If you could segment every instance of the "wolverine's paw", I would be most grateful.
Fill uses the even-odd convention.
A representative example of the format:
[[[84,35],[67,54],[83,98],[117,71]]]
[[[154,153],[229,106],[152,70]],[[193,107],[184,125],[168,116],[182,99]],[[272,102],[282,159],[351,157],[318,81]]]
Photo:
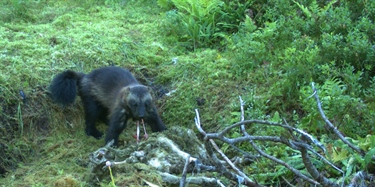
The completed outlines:
[[[86,133],[88,136],[92,136],[97,139],[100,139],[103,135],[103,133],[95,129],[95,130],[90,129],[86,129]]]
[[[148,134],[144,134],[142,138],[142,140],[147,140],[149,136]],[[139,136],[137,139],[137,134],[135,134],[134,133],[133,138],[136,139],[140,140]]]

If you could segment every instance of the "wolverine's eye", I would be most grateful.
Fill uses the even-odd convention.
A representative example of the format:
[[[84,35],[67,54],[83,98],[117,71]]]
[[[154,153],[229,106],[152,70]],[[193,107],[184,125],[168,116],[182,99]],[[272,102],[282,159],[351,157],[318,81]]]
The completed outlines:
[[[146,110],[147,109],[149,109],[151,105],[151,101],[150,100],[146,100],[145,103]]]
[[[137,107],[137,102],[133,100],[130,100],[128,103],[131,108]]]

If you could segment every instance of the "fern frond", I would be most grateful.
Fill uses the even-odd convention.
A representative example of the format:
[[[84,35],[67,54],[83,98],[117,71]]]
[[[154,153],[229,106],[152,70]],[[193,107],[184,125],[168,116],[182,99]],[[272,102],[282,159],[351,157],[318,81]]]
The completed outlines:
[[[293,1],[302,11],[309,19],[310,17],[311,19],[312,15],[308,8],[303,5],[302,5],[294,0]]]
[[[333,4],[336,4],[334,3],[338,2],[338,0],[333,0],[321,10],[324,12],[328,12],[326,11],[331,8]]]

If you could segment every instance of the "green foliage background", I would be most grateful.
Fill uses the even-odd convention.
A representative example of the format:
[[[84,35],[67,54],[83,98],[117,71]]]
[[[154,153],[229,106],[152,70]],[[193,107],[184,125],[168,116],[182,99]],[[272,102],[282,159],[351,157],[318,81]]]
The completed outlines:
[[[113,0],[98,1],[92,0],[67,0],[47,1],[5,0],[0,3],[0,99],[2,103],[1,146],[11,153],[18,153],[20,164],[31,156],[43,157],[47,154],[43,148],[36,146],[41,142],[47,147],[66,143],[66,136],[80,146],[87,144],[100,146],[101,142],[86,138],[76,140],[76,137],[85,137],[80,129],[83,123],[81,106],[77,103],[73,108],[63,110],[68,115],[61,115],[62,109],[52,104],[45,91],[54,75],[66,69],[88,72],[93,69],[114,64],[130,69],[143,83],[152,87],[157,94],[165,93],[158,88],[169,91],[170,95],[158,98],[157,104],[167,126],[182,126],[194,129],[194,109],[199,108],[205,129],[209,131],[215,131],[239,120],[239,94],[246,102],[246,118],[263,119],[280,122],[283,117],[290,123],[320,138],[327,146],[340,147],[340,143],[325,129],[313,99],[308,99],[311,94],[311,81],[316,83],[327,117],[348,137],[352,138],[368,150],[373,147],[375,96],[375,2],[362,0],[345,1],[291,0],[258,0],[254,1],[236,0],[149,0],[135,1]],[[257,177],[257,181],[280,184],[281,176],[292,176],[287,170],[262,159],[243,170]],[[338,154],[332,150],[332,159],[344,168],[353,157],[359,164],[347,171],[348,176],[356,170],[363,169],[368,162],[348,153]],[[50,167],[60,176],[72,175],[76,181],[84,183],[77,175],[82,169],[75,171],[68,167],[57,164]],[[264,144],[268,152],[286,159],[291,151],[281,147]],[[254,127],[251,131],[259,135],[282,134],[284,130],[264,127]],[[4,178],[5,183],[16,185],[20,183],[17,179]],[[3,168],[17,168],[8,160],[3,160]],[[19,94],[20,89],[27,95],[28,104],[24,103]],[[248,145],[241,145],[242,150],[253,151]],[[223,145],[228,155],[236,153]],[[87,153],[93,149],[80,147]],[[53,149],[52,154],[60,154],[59,150]],[[37,183],[44,184],[49,183],[40,179]],[[239,136],[238,132],[232,132],[233,137]],[[40,135],[40,129],[48,130]],[[301,163],[289,163],[297,167]],[[332,176],[340,176],[332,170]],[[40,123],[47,125],[39,128]]]

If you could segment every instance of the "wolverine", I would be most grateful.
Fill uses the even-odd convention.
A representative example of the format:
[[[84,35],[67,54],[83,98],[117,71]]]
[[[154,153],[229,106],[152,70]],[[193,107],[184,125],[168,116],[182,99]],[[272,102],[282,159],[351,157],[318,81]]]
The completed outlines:
[[[139,120],[149,125],[154,133],[167,130],[159,115],[156,108],[153,103],[153,100],[148,87],[140,84],[128,70],[118,67],[110,66],[96,69],[87,74],[70,70],[67,70],[55,76],[49,88],[52,99],[57,103],[64,105],[72,104],[75,100],[77,93],[81,98],[84,108],[85,116],[86,134],[94,137],[98,139],[103,135],[96,127],[97,121],[103,121],[109,126],[107,132],[105,140],[106,144],[114,139],[114,145],[118,146],[118,138],[122,131],[126,128],[127,122],[130,119],[137,121],[137,142],[139,134]],[[148,135],[145,130],[145,138]]]

